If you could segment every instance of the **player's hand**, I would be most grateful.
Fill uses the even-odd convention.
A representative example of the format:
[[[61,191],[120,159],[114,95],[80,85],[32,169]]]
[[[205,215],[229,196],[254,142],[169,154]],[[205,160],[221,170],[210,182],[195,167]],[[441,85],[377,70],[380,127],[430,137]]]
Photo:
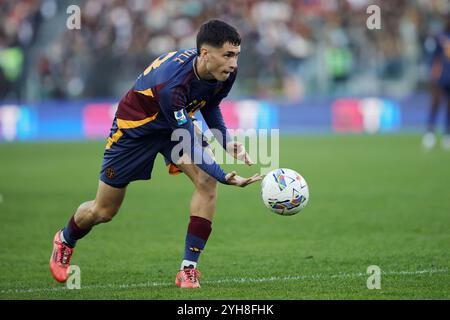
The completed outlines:
[[[225,177],[226,182],[230,185],[236,185],[234,186],[244,187],[255,182],[259,181],[263,178],[261,175],[257,174],[253,175],[252,177],[246,178],[241,177],[237,175],[235,171],[231,171],[233,172],[228,173]]]
[[[254,164],[249,155],[246,151],[244,145],[240,142],[236,142],[232,141],[227,144],[227,152],[233,156],[236,159],[243,161],[245,164],[250,166]]]

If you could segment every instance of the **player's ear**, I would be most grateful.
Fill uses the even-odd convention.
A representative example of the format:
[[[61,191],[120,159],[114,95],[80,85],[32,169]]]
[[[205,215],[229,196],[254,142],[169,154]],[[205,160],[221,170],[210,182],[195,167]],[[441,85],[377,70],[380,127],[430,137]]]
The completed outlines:
[[[201,47],[201,57],[205,59],[206,62],[208,59],[208,49],[204,47]]]

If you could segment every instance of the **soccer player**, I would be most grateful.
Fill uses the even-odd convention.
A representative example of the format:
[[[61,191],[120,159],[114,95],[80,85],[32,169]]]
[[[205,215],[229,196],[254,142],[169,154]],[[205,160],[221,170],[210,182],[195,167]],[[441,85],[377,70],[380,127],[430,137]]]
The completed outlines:
[[[210,20],[202,25],[197,35],[197,49],[184,49],[164,54],[158,58],[140,74],[134,85],[120,101],[106,146],[95,200],[82,203],[64,228],[55,234],[53,242],[53,250],[50,260],[50,269],[53,276],[58,282],[65,282],[68,277],[67,273],[74,248],[78,240],[87,235],[94,225],[110,221],[117,213],[125,196],[127,185],[132,181],[150,179],[154,160],[159,152],[165,157],[169,173],[174,174],[182,172],[193,182],[195,189],[190,205],[190,219],[187,230],[184,255],[180,269],[176,276],[175,285],[184,288],[198,288],[200,274],[197,268],[197,262],[212,230],[211,225],[216,205],[217,189],[217,181],[224,184],[244,187],[262,179],[259,174],[246,178],[238,176],[235,171],[226,174],[206,150],[208,146],[198,140],[197,128],[194,123],[193,114],[199,110],[208,126],[215,129],[215,137],[226,151],[246,164],[251,165],[252,161],[242,144],[233,141],[226,129],[219,106],[221,100],[227,96],[236,78],[241,39],[235,28],[220,20]],[[170,137],[178,130],[188,133],[180,153],[179,143]]]
[[[442,96],[446,98],[447,102],[447,110],[444,134],[442,140],[442,147],[447,150],[450,150],[450,15],[447,20],[444,32],[436,37],[436,48],[433,56],[431,77],[432,95],[432,102],[427,122],[427,131],[422,140],[422,144],[426,149],[430,149],[436,144],[436,136],[435,136],[437,116],[439,108],[439,104]]]

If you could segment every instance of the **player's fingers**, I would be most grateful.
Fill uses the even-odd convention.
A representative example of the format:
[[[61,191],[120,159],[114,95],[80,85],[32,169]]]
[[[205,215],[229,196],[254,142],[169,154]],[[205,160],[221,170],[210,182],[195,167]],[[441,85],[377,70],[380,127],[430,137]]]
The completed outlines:
[[[254,162],[253,162],[248,154],[249,153],[245,153],[245,163],[250,166],[254,164]]]
[[[250,182],[251,178],[249,178],[242,180],[242,182],[238,185],[241,187],[246,187]]]
[[[251,177],[244,180],[242,184],[243,187],[258,181],[262,179],[262,177],[258,174],[256,174]]]
[[[251,183],[252,183],[262,180],[263,178],[261,175],[257,174],[256,174],[250,178],[251,180],[250,184]]]
[[[243,158],[245,156],[246,150],[244,148],[240,147],[236,149],[236,152],[237,156]]]

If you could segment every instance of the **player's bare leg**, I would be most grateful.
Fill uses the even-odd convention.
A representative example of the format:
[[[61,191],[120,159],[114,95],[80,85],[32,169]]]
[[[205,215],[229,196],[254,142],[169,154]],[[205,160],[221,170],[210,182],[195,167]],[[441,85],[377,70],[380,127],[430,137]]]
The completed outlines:
[[[58,230],[54,237],[53,244],[53,251],[50,260],[50,269],[53,276],[58,282],[65,282],[68,277],[67,271],[70,265],[70,260],[77,240],[81,239],[91,230],[93,226],[110,221],[117,213],[125,196],[126,191],[126,187],[122,188],[115,188],[108,185],[100,180],[95,200],[82,203],[78,208],[76,212],[71,218],[67,226],[62,230]]]
[[[213,219],[216,206],[217,192],[217,181],[204,172],[195,165],[191,164],[181,164],[177,166],[191,179],[195,187],[195,190],[192,197],[190,207],[190,220],[187,232],[185,247],[185,252],[183,260],[175,281],[176,285],[185,288],[199,288],[199,283],[200,273],[196,267],[199,256],[205,245],[212,230],[211,225]]]
[[[121,205],[126,193],[126,187],[121,189],[112,187],[99,180],[99,184],[95,200],[82,203],[77,210],[74,216],[74,220],[78,227],[84,229],[89,229],[98,224],[108,222],[116,215]]]
[[[445,125],[443,138],[442,139],[442,146],[444,149],[445,150],[450,150],[450,91],[449,94],[447,96],[447,105]]]
[[[190,214],[204,218],[212,222],[215,213],[217,194],[217,182],[215,179],[204,172],[196,166],[191,164],[184,164],[179,166],[182,171],[189,177],[195,186],[195,190],[192,196],[190,207]]]
[[[436,138],[435,129],[439,107],[441,100],[442,93],[440,87],[434,82],[430,84],[431,104],[430,109],[427,121],[427,130],[425,134],[422,139],[422,144],[425,149],[429,149],[433,148],[436,143]]]

